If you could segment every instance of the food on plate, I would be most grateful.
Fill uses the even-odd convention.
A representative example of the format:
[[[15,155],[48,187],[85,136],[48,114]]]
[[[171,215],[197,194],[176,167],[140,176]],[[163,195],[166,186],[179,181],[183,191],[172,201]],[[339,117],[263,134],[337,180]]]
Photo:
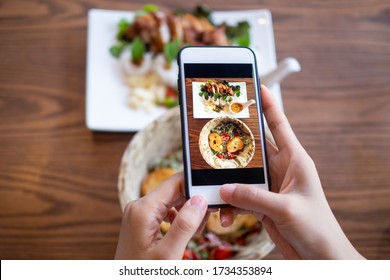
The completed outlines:
[[[241,95],[241,90],[240,85],[233,85],[229,83],[229,82],[225,80],[221,81],[213,81],[212,80],[200,85],[200,90],[199,95],[202,99],[206,107],[206,111],[222,112],[226,105],[228,105]]]
[[[249,32],[249,24],[245,21],[239,22],[234,26],[224,23],[216,25],[213,21],[211,11],[204,7],[198,7],[192,12],[181,11],[171,12],[160,11],[156,5],[145,5],[143,10],[136,12],[133,19],[122,19],[118,24],[118,32],[116,36],[117,43],[110,48],[111,55],[119,59],[125,75],[124,79],[130,90],[128,101],[129,106],[134,109],[142,109],[150,111],[159,106],[172,107],[178,105],[177,86],[176,82],[178,70],[176,58],[180,48],[189,45],[232,45],[249,46],[250,41]]]
[[[216,139],[220,139],[220,141],[212,140],[209,144],[215,156],[221,159],[226,159],[228,160],[235,159],[249,142],[251,141],[249,136],[244,133],[237,125],[231,122],[223,122],[211,130],[209,138]]]

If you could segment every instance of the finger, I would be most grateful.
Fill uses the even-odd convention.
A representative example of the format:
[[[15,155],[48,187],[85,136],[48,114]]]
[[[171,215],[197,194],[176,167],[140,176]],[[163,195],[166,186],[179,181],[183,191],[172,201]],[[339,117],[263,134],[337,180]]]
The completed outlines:
[[[205,199],[201,196],[194,196],[184,204],[184,205],[177,215],[165,237],[161,241],[158,245],[162,247],[162,250],[170,250],[173,255],[179,255],[183,253],[186,246],[197,230],[201,224],[205,216],[207,209],[207,203]]]
[[[184,189],[184,176],[182,172],[180,172],[170,177],[162,183],[150,193],[143,198],[149,205],[164,205],[167,211],[172,207],[174,207],[184,203],[185,202]]]
[[[261,87],[262,105],[263,111],[269,127],[279,150],[294,145],[300,145],[285,115],[280,109],[273,96],[268,89],[263,84]]]
[[[205,227],[211,212],[207,211],[205,216],[202,221],[199,227],[196,232],[197,234],[201,234]]]
[[[224,208],[220,210],[220,220],[221,226],[226,227],[227,227],[233,224],[234,220],[236,215],[233,208]]]
[[[242,214],[253,214],[253,211],[236,208],[224,208],[220,210],[220,216],[221,226],[226,227],[232,225],[237,215]]]
[[[267,138],[266,143],[268,158],[270,158],[276,155],[279,151],[277,148],[278,147],[275,147],[273,143],[271,143]]]
[[[220,191],[220,195],[223,200],[227,203],[238,208],[244,209],[263,214],[273,219],[279,216],[280,211],[282,210],[283,202],[282,198],[280,194],[275,193],[252,186],[248,185],[240,184],[226,184],[221,187]]]

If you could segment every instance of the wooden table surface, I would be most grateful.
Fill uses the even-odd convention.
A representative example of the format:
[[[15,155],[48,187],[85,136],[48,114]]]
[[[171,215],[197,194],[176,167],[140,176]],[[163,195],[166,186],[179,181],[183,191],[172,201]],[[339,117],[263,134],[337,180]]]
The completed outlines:
[[[121,217],[116,188],[118,171],[121,155],[133,134],[93,133],[85,127],[85,92],[87,12],[90,8],[137,10],[143,6],[144,1],[1,0],[0,5],[0,259],[111,259],[115,251]],[[298,137],[316,163],[327,196],[334,213],[351,241],[364,256],[371,259],[390,259],[390,2],[386,0],[367,0],[293,1],[220,1],[206,1],[213,10],[253,9],[266,8],[272,11],[278,60],[290,56],[296,57],[302,64],[302,72],[290,77],[282,83],[282,89],[285,111]],[[153,1],[164,9],[193,7],[192,1]],[[276,249],[268,258],[282,258]]]

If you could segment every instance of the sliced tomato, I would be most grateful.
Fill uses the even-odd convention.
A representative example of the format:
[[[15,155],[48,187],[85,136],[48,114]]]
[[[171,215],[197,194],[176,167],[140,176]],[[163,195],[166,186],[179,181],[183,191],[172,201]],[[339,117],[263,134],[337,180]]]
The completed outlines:
[[[217,157],[221,159],[223,159],[224,158],[222,154],[217,154]]]
[[[236,158],[236,155],[232,153],[228,153],[227,157],[228,155],[228,159],[232,159]]]
[[[245,237],[241,236],[237,238],[236,243],[241,246],[245,246],[246,245],[246,241]]]
[[[229,258],[233,256],[233,251],[231,249],[227,248],[216,248],[211,252],[211,256],[216,260],[224,260]]]
[[[168,86],[166,88],[166,97],[178,98],[176,97],[178,96],[177,93],[172,87]]]
[[[230,134],[226,133],[227,134],[222,134],[221,137],[222,141],[226,142],[230,140]]]

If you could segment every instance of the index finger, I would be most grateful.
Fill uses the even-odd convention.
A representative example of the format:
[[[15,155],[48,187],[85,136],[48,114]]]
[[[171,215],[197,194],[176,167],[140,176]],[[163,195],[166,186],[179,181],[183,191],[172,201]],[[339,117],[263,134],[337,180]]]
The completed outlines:
[[[272,94],[265,85],[261,85],[261,90],[262,104],[263,112],[267,121],[269,129],[270,129],[279,150],[284,149],[282,148],[298,145],[300,145],[286,117],[282,111],[281,111]]]

